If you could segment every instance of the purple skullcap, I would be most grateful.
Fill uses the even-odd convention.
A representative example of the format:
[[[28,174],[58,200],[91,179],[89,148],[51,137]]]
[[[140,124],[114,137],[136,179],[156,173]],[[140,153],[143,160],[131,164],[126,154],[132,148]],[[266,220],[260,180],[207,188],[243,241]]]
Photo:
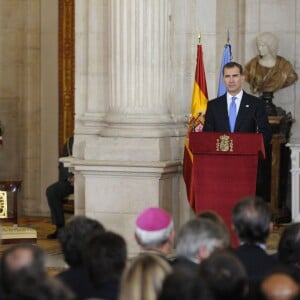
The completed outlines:
[[[160,240],[165,240],[169,235],[173,229],[173,225],[172,216],[168,212],[163,209],[155,207],[151,207],[142,211],[137,217],[135,227],[135,231],[137,235],[141,242],[146,244],[160,242]]]
[[[141,229],[147,231],[155,231],[164,229],[168,227],[172,221],[172,218],[169,213],[164,210],[160,208],[151,207],[146,209],[139,214],[136,220],[136,226]]]

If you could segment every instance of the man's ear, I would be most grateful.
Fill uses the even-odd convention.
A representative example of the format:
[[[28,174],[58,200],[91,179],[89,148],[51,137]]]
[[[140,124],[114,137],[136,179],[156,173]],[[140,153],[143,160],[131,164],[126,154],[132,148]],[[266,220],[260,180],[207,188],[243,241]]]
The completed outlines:
[[[243,73],[241,76],[241,83],[243,84],[245,80],[245,75]]]
[[[234,233],[237,234],[235,227],[233,223],[231,223],[231,228]]]
[[[271,222],[269,224],[269,232],[272,232],[274,228],[274,224],[275,223]]]
[[[201,245],[198,250],[197,254],[197,258],[199,261],[200,262],[204,260],[210,256],[210,254],[206,247],[203,245]]]
[[[175,230],[173,229],[170,233],[168,240],[168,241],[172,246],[174,244],[175,234]]]
[[[136,241],[138,245],[142,245],[140,243],[140,241],[136,233],[134,235]]]

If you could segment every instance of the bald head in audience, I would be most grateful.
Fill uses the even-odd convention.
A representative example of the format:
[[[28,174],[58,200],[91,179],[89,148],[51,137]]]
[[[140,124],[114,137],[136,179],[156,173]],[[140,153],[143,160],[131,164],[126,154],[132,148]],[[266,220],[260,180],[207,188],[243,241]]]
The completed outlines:
[[[46,268],[45,261],[46,257],[44,251],[39,246],[31,244],[16,244],[5,250],[2,256],[1,263],[1,285],[3,293],[3,298],[13,300],[20,300],[25,299],[38,300],[42,299],[47,300],[60,300],[58,299],[70,300],[74,299],[73,294],[63,285],[54,278],[49,278]]]
[[[299,293],[300,289],[297,283],[289,274],[285,273],[273,273],[268,276],[262,281],[261,286],[261,293],[263,299],[272,300],[291,300],[299,297]]]

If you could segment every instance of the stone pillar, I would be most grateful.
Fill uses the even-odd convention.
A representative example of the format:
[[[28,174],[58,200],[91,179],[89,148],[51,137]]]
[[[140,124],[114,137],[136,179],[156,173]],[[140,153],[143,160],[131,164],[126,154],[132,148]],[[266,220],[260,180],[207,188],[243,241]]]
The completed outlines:
[[[177,225],[178,213],[179,184],[181,176],[181,165],[183,142],[186,130],[182,121],[178,122],[170,113],[171,100],[170,102],[169,41],[169,31],[168,0],[143,1],[137,0],[113,0],[106,2],[108,15],[108,26],[102,36],[107,35],[108,49],[106,60],[107,72],[98,77],[94,84],[107,84],[107,97],[95,97],[93,93],[86,100],[89,104],[103,101],[107,106],[97,104],[102,107],[101,117],[103,122],[97,134],[89,129],[87,119],[89,105],[81,111],[77,118],[81,124],[75,128],[74,160],[69,164],[75,171],[75,210],[77,214],[85,214],[101,221],[106,228],[120,233],[126,238],[130,254],[136,253],[138,248],[134,239],[134,221],[138,213],[143,209],[150,206],[160,206],[171,212]],[[86,83],[91,78],[95,78],[95,73],[91,72],[92,67],[86,69],[83,60],[77,63],[77,70],[86,70],[87,72],[80,82],[80,96],[85,87],[88,91]],[[96,41],[87,40],[87,53],[95,53]],[[90,1],[86,4],[78,0],[79,5],[92,5]],[[78,81],[82,75],[76,73]],[[101,57],[101,49],[97,49]],[[93,24],[92,18],[88,24]],[[93,33],[93,27],[88,29]],[[92,11],[91,6],[87,10]]]
[[[155,0],[150,2],[137,0],[133,1],[113,0],[110,3],[110,27],[111,31],[110,42],[111,55],[110,76],[111,85],[109,110],[106,119],[109,125],[103,130],[102,135],[107,136],[143,137],[164,136],[169,136],[173,121],[168,113],[168,87],[169,47],[167,1]]]
[[[293,142],[286,145],[290,148],[291,152],[291,184],[291,206],[292,218],[292,222],[299,222],[300,220],[300,143],[298,142]]]

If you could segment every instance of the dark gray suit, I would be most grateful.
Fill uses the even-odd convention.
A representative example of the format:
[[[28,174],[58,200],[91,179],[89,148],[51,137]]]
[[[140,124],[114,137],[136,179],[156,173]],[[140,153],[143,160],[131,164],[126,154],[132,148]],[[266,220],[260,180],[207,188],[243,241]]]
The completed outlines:
[[[269,124],[264,101],[260,99],[245,92],[243,92],[243,95],[236,120],[234,132],[238,132],[253,133],[258,132],[262,133],[264,140],[264,144],[267,145],[270,143],[272,133],[271,128]],[[203,131],[212,132],[230,132],[230,128],[228,114],[226,93],[222,96],[208,102],[204,126]]]

